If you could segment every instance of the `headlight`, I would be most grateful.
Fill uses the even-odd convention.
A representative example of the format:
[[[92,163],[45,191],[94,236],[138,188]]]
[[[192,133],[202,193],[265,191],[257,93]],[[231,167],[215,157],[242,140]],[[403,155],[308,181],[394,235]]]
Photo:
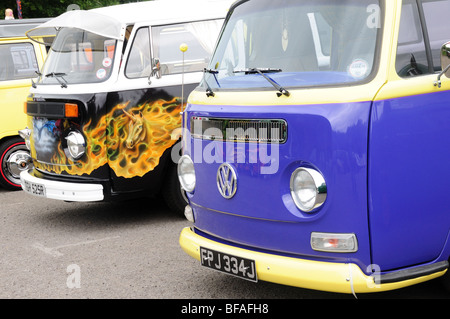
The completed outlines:
[[[321,206],[325,202],[327,195],[327,189],[325,181],[322,175],[317,170],[302,167],[295,170],[291,176],[290,185],[291,195],[297,207],[304,212],[309,212]]]
[[[80,132],[75,131],[71,131],[67,136],[66,138],[67,144],[67,149],[71,157],[75,160],[76,160],[82,157],[85,153],[86,148],[86,144],[85,140],[83,136]]]
[[[194,188],[195,190],[196,178],[195,173],[194,164],[191,158],[187,155],[183,155],[180,159],[178,163],[178,175],[180,183],[184,190],[188,192],[193,192]]]

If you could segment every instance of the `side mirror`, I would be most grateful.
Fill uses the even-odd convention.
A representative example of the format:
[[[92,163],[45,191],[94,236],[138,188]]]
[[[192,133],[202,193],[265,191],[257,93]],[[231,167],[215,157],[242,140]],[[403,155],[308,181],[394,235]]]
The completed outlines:
[[[450,62],[450,42],[448,42],[444,44],[441,49],[441,66],[443,71],[444,69],[444,73],[448,79],[449,77],[450,79],[450,68],[449,70]]]
[[[148,78],[148,83],[151,84],[151,77],[156,77],[156,79],[160,79],[161,77],[160,60],[157,58],[153,58],[152,61],[152,67],[151,72]]]
[[[440,89],[441,85],[441,81],[440,78],[444,75],[448,78],[450,79],[450,42],[446,42],[441,48],[441,52],[440,56],[441,60],[441,66],[442,70],[438,76],[437,80],[434,85],[439,87]]]
[[[154,58],[152,62],[152,69],[151,76],[155,76],[157,79],[161,78],[160,60],[158,58]]]

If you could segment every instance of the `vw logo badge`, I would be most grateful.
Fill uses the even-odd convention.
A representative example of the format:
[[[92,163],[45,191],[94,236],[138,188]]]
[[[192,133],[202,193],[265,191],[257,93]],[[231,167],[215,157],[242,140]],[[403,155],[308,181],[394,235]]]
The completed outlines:
[[[220,193],[224,198],[228,199],[232,198],[235,194],[237,189],[237,177],[235,172],[232,166],[227,163],[223,163],[219,168],[217,172],[217,186]]]

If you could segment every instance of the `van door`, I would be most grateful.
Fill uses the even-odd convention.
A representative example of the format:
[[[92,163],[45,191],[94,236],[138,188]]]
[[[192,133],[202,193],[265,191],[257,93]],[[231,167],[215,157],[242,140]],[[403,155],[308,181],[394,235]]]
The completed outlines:
[[[447,239],[450,222],[450,202],[448,194],[450,147],[450,80],[443,75],[440,89],[434,84],[441,69],[440,62],[440,50],[442,45],[450,39],[450,26],[447,22],[450,9],[450,0],[429,0],[423,1],[403,0],[396,56],[395,69],[391,74],[389,82],[382,88],[372,108],[369,144],[369,184],[369,215],[373,263],[379,265],[381,270],[389,270],[429,262],[438,257]]]
[[[223,19],[213,20],[155,26],[136,25],[131,35],[132,41],[125,64],[123,82],[124,91],[115,92],[110,100],[115,102],[111,107],[117,119],[114,124],[120,132],[121,150],[113,150],[118,156],[109,156],[109,164],[112,170],[113,191],[147,189],[161,185],[160,181],[164,178],[165,169],[169,164],[175,169],[178,158],[172,161],[171,150],[180,135],[174,134],[181,126],[181,104],[201,80],[203,68],[207,67]],[[184,42],[189,49],[183,53],[179,48]]]

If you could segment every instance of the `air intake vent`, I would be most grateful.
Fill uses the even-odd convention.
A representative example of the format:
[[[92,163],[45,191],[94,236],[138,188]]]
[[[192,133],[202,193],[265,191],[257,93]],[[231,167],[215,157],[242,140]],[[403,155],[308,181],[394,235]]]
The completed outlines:
[[[209,140],[217,140],[237,142],[279,143],[284,143],[287,138],[287,125],[286,121],[278,119],[262,119],[258,120],[240,119],[211,118],[203,117],[191,117],[190,128],[191,136],[194,138]]]

